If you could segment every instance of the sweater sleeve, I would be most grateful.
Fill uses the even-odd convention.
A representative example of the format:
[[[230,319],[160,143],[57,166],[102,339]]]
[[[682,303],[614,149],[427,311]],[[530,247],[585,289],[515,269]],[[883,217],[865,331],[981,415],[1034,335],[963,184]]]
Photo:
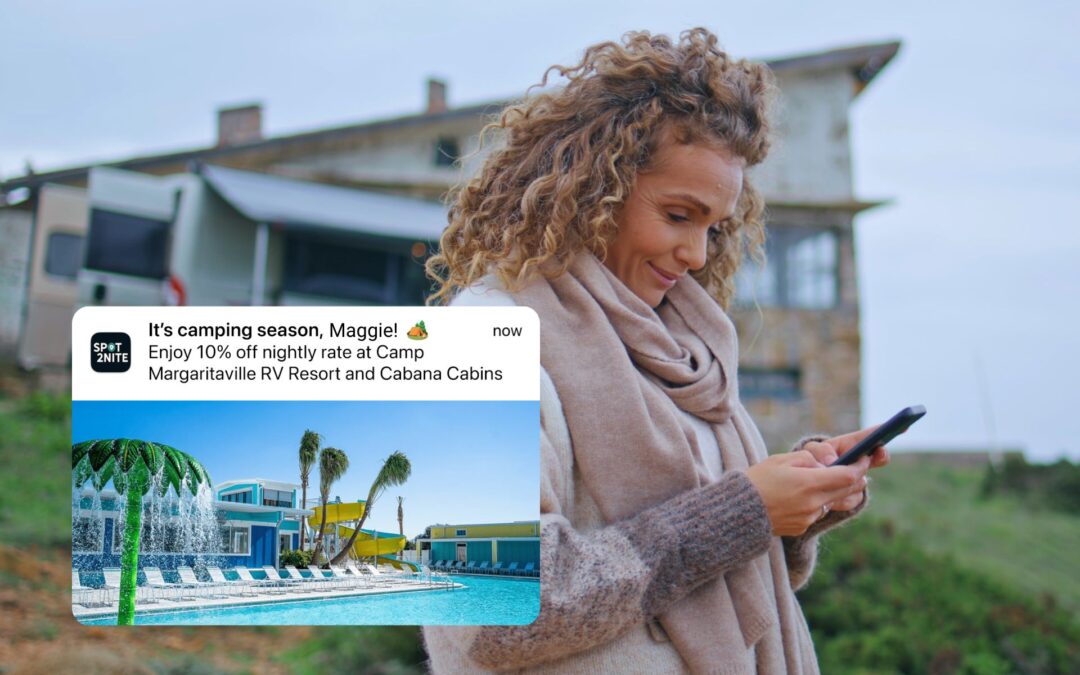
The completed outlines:
[[[831,511],[800,535],[782,537],[791,585],[794,591],[802,588],[810,581],[816,562],[819,538],[821,534],[850,520],[865,508],[869,500],[869,491],[864,488],[862,501],[855,509],[844,511]],[[826,440],[827,436],[815,435],[802,438],[792,449],[793,452],[801,450],[807,443]]]
[[[542,413],[541,464],[541,610],[536,622],[523,626],[489,626],[458,630],[450,642],[462,651],[471,665],[493,670],[519,669],[553,661],[610,641],[634,625],[660,613],[705,582],[767,551],[772,537],[767,512],[759,494],[743,472],[727,472],[719,482],[680,494],[627,520],[588,532],[578,531],[564,514],[564,503],[573,469],[568,440],[556,437]]]

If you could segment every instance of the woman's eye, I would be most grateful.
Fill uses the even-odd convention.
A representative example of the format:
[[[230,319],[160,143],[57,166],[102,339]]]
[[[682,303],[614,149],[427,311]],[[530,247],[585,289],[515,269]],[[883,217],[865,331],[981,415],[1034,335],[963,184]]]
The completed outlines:
[[[687,222],[691,219],[688,217],[677,214],[671,213],[667,213],[669,219],[673,221],[678,223]]]

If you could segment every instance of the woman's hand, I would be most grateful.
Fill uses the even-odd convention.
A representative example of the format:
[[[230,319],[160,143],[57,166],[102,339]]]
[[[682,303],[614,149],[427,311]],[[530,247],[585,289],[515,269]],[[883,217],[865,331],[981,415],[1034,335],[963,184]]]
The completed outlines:
[[[859,503],[871,462],[870,458],[864,457],[852,465],[831,467],[823,466],[810,451],[801,451],[771,456],[746,470],[746,474],[759,493],[765,504],[774,535],[782,536],[797,536],[804,532],[825,513],[824,506],[836,503],[847,504],[849,499],[855,500],[853,508]]]
[[[819,463],[827,467],[831,465],[838,458],[875,430],[876,426],[821,441],[811,441],[803,445],[802,449],[812,454]],[[828,505],[830,510],[845,511],[857,508],[861,503],[863,498],[861,492]],[[878,468],[889,464],[889,456],[885,446],[878,446],[870,456],[870,469]]]

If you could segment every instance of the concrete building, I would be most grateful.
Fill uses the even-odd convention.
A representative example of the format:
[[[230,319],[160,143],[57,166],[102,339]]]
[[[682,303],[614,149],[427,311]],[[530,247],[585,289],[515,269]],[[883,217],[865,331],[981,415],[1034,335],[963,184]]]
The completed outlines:
[[[800,436],[811,431],[833,433],[855,429],[860,423],[860,373],[859,302],[854,254],[854,224],[857,214],[881,203],[860,200],[854,195],[848,108],[899,50],[899,43],[887,42],[768,60],[780,83],[780,104],[774,152],[754,176],[769,205],[768,265],[759,270],[750,264],[743,270],[733,316],[741,335],[740,390],[772,450],[783,450]],[[479,131],[508,101],[454,108],[448,106],[446,84],[432,79],[424,112],[416,114],[271,138],[262,136],[261,108],[256,104],[218,111],[218,137],[211,147],[120,160],[106,165],[159,175],[182,173],[193,161],[363,189],[436,199],[476,168],[483,155],[476,153]],[[34,196],[46,182],[84,186],[90,166],[20,176],[0,183],[0,196],[18,188],[29,188]],[[0,226],[25,228],[27,220],[5,218],[0,207]],[[10,340],[13,328],[0,325],[0,341]],[[0,292],[0,303],[16,295],[9,290]],[[33,208],[34,197],[20,208]]]

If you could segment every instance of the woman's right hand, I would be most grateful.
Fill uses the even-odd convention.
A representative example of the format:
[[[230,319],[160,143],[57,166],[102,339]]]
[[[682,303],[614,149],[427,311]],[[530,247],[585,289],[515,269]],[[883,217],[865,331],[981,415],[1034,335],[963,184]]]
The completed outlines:
[[[865,456],[855,463],[847,466],[825,466],[819,463],[809,451],[800,451],[774,455],[746,470],[746,474],[759,493],[766,507],[774,536],[797,536],[802,534],[825,513],[823,506],[861,492],[866,484],[866,474],[870,466],[870,458]]]

